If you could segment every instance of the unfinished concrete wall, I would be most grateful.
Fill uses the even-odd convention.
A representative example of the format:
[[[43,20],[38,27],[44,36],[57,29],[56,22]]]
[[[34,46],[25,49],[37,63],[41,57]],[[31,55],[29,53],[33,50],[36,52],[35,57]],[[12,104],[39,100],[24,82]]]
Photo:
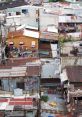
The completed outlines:
[[[82,57],[73,57],[69,56],[71,57],[61,57],[61,68],[64,68],[65,66],[76,65],[82,65]]]

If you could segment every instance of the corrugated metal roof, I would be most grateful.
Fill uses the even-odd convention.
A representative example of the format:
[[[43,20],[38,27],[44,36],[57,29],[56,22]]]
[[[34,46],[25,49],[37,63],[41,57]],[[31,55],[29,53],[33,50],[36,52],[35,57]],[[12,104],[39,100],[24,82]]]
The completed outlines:
[[[25,28],[23,35],[26,36],[35,38],[39,38],[39,32],[34,31],[30,30],[26,30]]]
[[[8,8],[12,8],[20,6],[27,5],[28,3],[24,1],[26,0],[14,0],[16,1],[8,2],[0,3],[0,10],[3,10]]]
[[[5,65],[1,63],[0,64],[0,69],[9,69],[16,66],[22,66],[26,65],[27,62],[33,62],[37,60],[40,60],[36,57],[33,58],[31,57],[27,58],[11,58],[7,60]]]
[[[40,76],[41,71],[41,67],[39,66],[28,66],[27,69],[27,76]]]
[[[11,77],[15,77],[19,76],[17,77],[22,76],[20,77],[25,76],[26,76],[26,71],[27,67],[15,67],[14,69],[14,67],[11,69],[0,69],[0,78]]]
[[[0,78],[8,78],[19,77],[23,76],[21,77],[30,76],[40,76],[41,68],[41,64],[40,63],[36,63],[36,60],[39,60],[36,58],[29,58],[25,59],[24,58],[20,59],[13,59],[13,63],[11,59],[10,60],[8,64],[7,65],[3,65],[3,67],[1,64],[0,69]],[[29,63],[28,65],[26,65],[27,61]],[[35,60],[35,65],[34,62]],[[31,62],[30,64],[29,61],[30,62]],[[32,61],[33,63],[32,65],[32,63]]]
[[[49,32],[45,31],[47,32],[40,32],[40,39],[53,40],[58,40],[58,34],[57,33],[53,33]]]
[[[82,66],[67,66],[66,69],[67,74],[69,82],[70,81],[71,82],[76,82],[74,83],[78,82],[82,83]]]
[[[8,38],[12,38],[12,34],[13,36],[14,37],[18,37],[23,36],[23,31],[21,30],[17,31],[13,31],[8,33]]]

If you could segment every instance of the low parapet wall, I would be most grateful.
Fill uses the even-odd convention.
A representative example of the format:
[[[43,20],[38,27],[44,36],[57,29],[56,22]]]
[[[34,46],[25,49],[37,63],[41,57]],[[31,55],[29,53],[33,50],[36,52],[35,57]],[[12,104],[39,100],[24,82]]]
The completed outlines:
[[[68,66],[74,65],[72,66],[76,65],[80,65],[81,67],[82,63],[82,57],[73,57],[69,56],[71,57],[61,57],[61,68],[65,68],[63,67]]]

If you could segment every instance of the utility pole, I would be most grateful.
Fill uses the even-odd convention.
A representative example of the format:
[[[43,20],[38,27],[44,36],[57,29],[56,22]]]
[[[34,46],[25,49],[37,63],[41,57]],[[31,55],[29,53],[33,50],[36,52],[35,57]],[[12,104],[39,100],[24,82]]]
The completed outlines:
[[[38,22],[38,31],[40,31],[40,12],[38,8],[36,15],[37,14],[36,18]]]
[[[39,113],[38,117],[41,117],[41,76],[40,74],[39,81]]]
[[[5,16],[7,15],[3,14],[1,15],[0,16],[0,29],[1,41],[1,63],[5,64],[5,37],[6,39],[5,34],[6,36],[5,31],[5,25],[6,17]]]

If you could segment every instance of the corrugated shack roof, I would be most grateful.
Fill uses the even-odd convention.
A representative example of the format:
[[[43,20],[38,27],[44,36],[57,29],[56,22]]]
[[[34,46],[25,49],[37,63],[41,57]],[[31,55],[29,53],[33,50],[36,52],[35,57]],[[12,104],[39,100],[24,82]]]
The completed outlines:
[[[13,67],[10,69],[0,69],[0,78],[11,78],[18,77],[22,77],[29,76],[27,77],[36,76],[40,76],[41,67],[39,66],[29,66],[25,67]]]
[[[28,58],[12,58],[7,60],[5,65],[1,63],[0,64],[0,69],[9,69],[15,66],[22,66],[26,65],[27,62],[33,62],[39,59],[36,57],[37,58],[33,57],[35,58],[30,57]]]
[[[41,63],[39,62],[34,62],[32,63],[28,63],[26,64],[27,68],[27,76],[40,76],[41,72]]]
[[[22,30],[23,29],[14,31],[8,33],[8,38],[12,38],[13,35],[13,39],[15,37],[27,36],[28,37],[39,38],[39,32],[35,30],[30,29],[26,29]]]
[[[17,31],[13,31],[8,33],[8,38],[12,38],[12,34],[13,36],[14,37],[19,37],[23,36],[23,31],[21,30]]]
[[[28,66],[27,69],[27,76],[40,76],[40,72],[41,70],[40,66]]]
[[[25,29],[24,31],[22,30],[18,30],[11,32],[8,33],[8,38],[12,38],[12,36],[13,34],[13,37],[17,37],[26,36],[30,37],[43,39],[48,40],[58,41],[58,35],[59,37],[58,33],[56,33],[45,31],[43,33],[43,31],[39,33],[39,32],[35,30],[32,30],[28,29],[30,30]]]
[[[10,77],[8,78],[17,77],[22,77],[26,76],[26,71],[27,67],[13,67],[10,69],[0,69],[0,78],[7,78]]]
[[[37,31],[30,30],[24,29],[23,35],[26,36],[35,38],[39,38],[39,32]]]
[[[82,84],[82,66],[67,66],[66,69],[67,74],[69,82],[70,81],[71,82],[76,82],[74,83],[78,82],[81,82]]]
[[[58,40],[58,34],[57,33],[47,32],[40,32],[40,39],[51,40],[55,40],[53,41]]]
[[[69,91],[70,96],[75,97],[82,97],[82,90],[78,89],[79,90]]]
[[[0,67],[0,78],[9,78],[18,77],[33,76],[40,76],[41,66],[42,65],[38,62],[35,62],[39,60],[36,58],[31,58],[23,59],[25,58],[21,59],[13,59],[13,61],[10,60],[8,64],[1,66]]]
[[[6,2],[0,3],[0,10],[3,10],[8,8],[12,8],[20,6],[27,5],[28,3],[24,1],[26,0],[14,0],[16,1]]]

